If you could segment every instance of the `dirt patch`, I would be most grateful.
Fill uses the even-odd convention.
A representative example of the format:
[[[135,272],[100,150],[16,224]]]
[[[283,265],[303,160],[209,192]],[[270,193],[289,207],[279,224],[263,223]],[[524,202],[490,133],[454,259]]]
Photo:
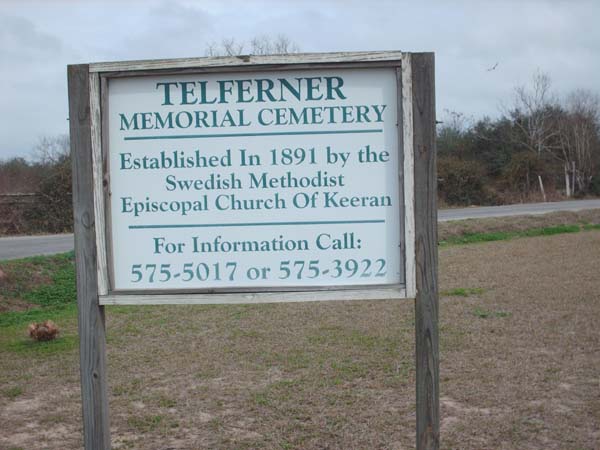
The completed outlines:
[[[462,405],[462,411],[453,404],[442,401],[443,416],[459,419],[446,427],[444,439],[448,448],[595,449],[600,445],[594,423],[600,423],[600,397],[597,386],[600,369],[599,336],[594,325],[600,318],[600,300],[598,272],[598,258],[600,254],[600,232],[526,239],[473,246],[449,248],[442,251],[441,284],[451,288],[459,285],[482,286],[488,288],[479,298],[463,300],[461,307],[456,307],[457,297],[441,299],[442,343],[446,342],[446,348],[442,352],[442,395]],[[486,318],[474,313],[478,310],[507,313],[500,315],[487,314]],[[455,339],[461,344],[455,349],[447,347]],[[488,415],[476,412],[487,409],[492,412]]]
[[[25,311],[35,306],[32,304],[20,299],[16,298],[6,298],[0,294],[0,313],[3,313],[13,311]]]
[[[412,301],[383,301],[233,306],[116,307],[107,309],[111,426],[114,448],[159,449],[414,449],[414,318]],[[598,273],[600,231],[441,248],[440,252],[440,289],[447,292],[468,291],[469,295],[444,295],[440,301],[442,449],[548,449],[600,449],[600,393],[597,388],[600,372],[600,287]],[[12,353],[9,344],[18,338],[0,329],[0,385],[7,388],[22,387],[22,395],[0,395],[0,448],[81,449],[81,411],[78,382],[78,358],[76,348],[54,353]],[[75,321],[64,326],[66,334],[76,329]]]

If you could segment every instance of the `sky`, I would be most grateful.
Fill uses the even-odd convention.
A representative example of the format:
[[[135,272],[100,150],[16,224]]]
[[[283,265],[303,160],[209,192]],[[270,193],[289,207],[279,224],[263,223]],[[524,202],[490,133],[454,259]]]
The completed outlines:
[[[285,35],[304,52],[391,50],[436,52],[436,104],[438,118],[444,120],[449,111],[459,112],[474,120],[486,116],[497,117],[511,102],[515,87],[529,84],[536,71],[547,72],[557,95],[564,95],[575,89],[586,89],[600,95],[600,0],[528,0],[512,1],[496,0],[362,1],[346,0],[292,1],[114,0],[96,1],[74,0],[0,0],[0,159],[18,156],[29,158],[40,139],[68,133],[68,107],[66,69],[67,64],[107,61],[204,56],[208,45],[226,38],[248,43],[253,37]]]

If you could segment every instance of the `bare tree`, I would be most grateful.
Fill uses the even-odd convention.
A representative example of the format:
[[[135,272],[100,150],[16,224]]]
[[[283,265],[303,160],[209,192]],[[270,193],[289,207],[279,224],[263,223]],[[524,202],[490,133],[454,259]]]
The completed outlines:
[[[72,176],[68,134],[41,138],[32,152],[41,176],[37,188],[38,200],[28,208],[25,216],[30,228],[37,231],[52,232],[63,232],[72,230]]]
[[[559,149],[555,153],[558,159],[564,164],[565,176],[565,189],[568,196],[577,192],[585,193],[588,189],[600,158],[600,98],[589,91],[578,90],[571,93],[567,98],[565,106],[565,112],[560,120],[558,128],[560,139]]]
[[[39,166],[28,161],[24,158],[20,157],[16,157],[4,160],[0,160],[0,194],[27,193],[32,193],[36,191],[41,177],[41,171]]]
[[[233,38],[224,38],[220,44],[213,42],[208,45],[205,51],[206,56],[234,56],[242,54],[245,44],[242,42],[238,42]]]
[[[452,130],[457,133],[463,133],[472,126],[473,121],[472,117],[468,117],[463,113],[455,110],[445,109],[444,108],[442,116],[442,121],[436,122],[441,125],[441,128],[447,128]]]
[[[520,132],[517,136],[521,145],[540,156],[545,152],[551,150],[554,142],[558,136],[558,131],[555,126],[558,101],[556,97],[551,91],[551,81],[549,75],[539,71],[533,75],[531,86],[520,86],[515,89],[515,103],[511,115],[516,126]]]
[[[466,132],[471,128],[470,119],[463,113],[448,109],[444,109],[442,117],[442,121],[437,122],[437,131],[438,152],[441,154],[456,154],[460,153],[462,141]]]
[[[70,150],[69,143],[69,136],[65,134],[66,135],[46,136],[39,138],[38,142],[33,150],[33,158],[41,164],[44,165],[55,165],[61,163],[67,159],[68,159]]]
[[[281,34],[274,37],[263,35],[254,37],[248,44],[244,42],[239,42],[232,38],[225,38],[219,43],[213,42],[207,45],[205,52],[206,56],[237,56],[245,53],[247,48],[248,53],[252,55],[260,55],[281,54],[298,53],[299,49],[298,45],[291,41],[287,36]]]
[[[251,54],[256,55],[282,54],[299,53],[299,47],[286,36],[281,34],[273,38],[265,35],[258,36],[252,39],[250,43],[251,49]]]
[[[557,146],[559,131],[557,127],[557,121],[558,101],[551,90],[551,81],[549,75],[538,70],[532,77],[531,86],[520,86],[515,89],[514,107],[509,113],[517,131],[513,136],[517,144],[534,153],[539,160],[546,154],[550,154]],[[545,202],[546,198],[541,172],[536,175],[540,186],[540,190]]]

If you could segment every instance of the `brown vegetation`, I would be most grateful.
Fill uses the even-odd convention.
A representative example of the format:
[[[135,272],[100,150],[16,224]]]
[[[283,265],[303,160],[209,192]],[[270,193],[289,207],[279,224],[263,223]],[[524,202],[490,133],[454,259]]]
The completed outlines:
[[[28,327],[28,333],[31,338],[36,341],[50,341],[56,338],[59,333],[59,329],[54,322],[50,320],[46,320],[46,321],[38,323],[31,323]]]
[[[539,72],[533,76],[530,85],[517,87],[512,105],[505,107],[502,116],[496,119],[485,118],[469,123],[462,114],[448,111],[438,129],[439,175],[439,193],[441,201],[449,205],[485,205],[552,200],[590,195],[600,196],[600,98],[590,92],[577,90],[561,99],[552,92],[549,75]]]
[[[0,235],[48,233],[58,233],[72,231],[71,161],[70,161],[68,136],[59,136],[52,138],[42,138],[34,150],[35,156],[34,161],[28,161],[22,158],[15,158],[0,162]]]

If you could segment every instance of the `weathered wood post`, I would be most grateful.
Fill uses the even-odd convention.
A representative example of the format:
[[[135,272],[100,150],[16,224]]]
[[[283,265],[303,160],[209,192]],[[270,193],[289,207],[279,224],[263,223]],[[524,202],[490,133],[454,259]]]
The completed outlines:
[[[77,280],[78,324],[80,343],[80,363],[84,434],[84,446],[86,450],[110,450],[110,440],[105,351],[106,345],[104,307],[99,304],[97,276],[97,255],[93,187],[92,142],[92,130],[90,114],[90,77],[88,65],[73,65],[68,67],[69,111],[72,162],[73,166],[73,189],[75,249]]]
[[[438,262],[437,239],[437,184],[435,134],[435,122],[434,57],[433,53],[411,54],[413,112],[415,203],[415,231],[416,281],[415,319],[416,343],[416,378],[417,450],[439,449],[439,356],[438,333],[438,287],[437,278]]]

